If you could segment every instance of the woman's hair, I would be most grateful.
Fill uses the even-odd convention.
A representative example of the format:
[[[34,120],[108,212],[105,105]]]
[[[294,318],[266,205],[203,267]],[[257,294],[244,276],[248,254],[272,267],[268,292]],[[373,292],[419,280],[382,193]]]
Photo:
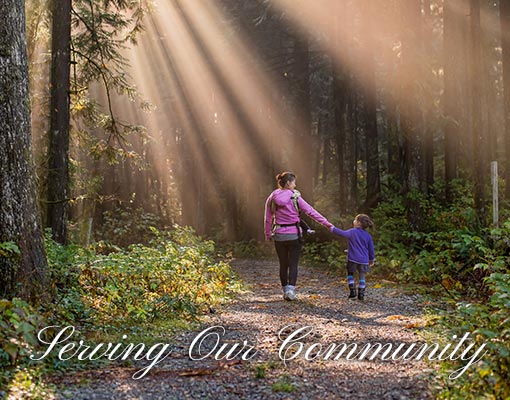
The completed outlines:
[[[373,228],[374,227],[374,223],[373,222],[368,215],[364,214],[358,214],[357,216],[356,214],[355,220],[358,221],[363,229],[369,228]]]
[[[276,176],[276,178],[279,188],[283,189],[286,186],[287,182],[293,181],[296,179],[296,175],[291,172],[282,172]]]

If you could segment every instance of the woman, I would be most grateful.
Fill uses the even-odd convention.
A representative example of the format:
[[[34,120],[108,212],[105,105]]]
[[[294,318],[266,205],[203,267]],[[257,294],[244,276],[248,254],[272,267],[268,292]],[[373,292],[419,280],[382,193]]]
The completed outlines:
[[[302,211],[316,221],[329,229],[333,226],[329,221],[314,209],[302,198],[296,188],[296,176],[290,172],[284,172],[276,176],[278,188],[270,194],[266,202],[265,209],[265,236],[267,241],[274,239],[276,251],[279,257],[280,269],[280,278],[284,294],[283,299],[291,301],[296,299],[295,290],[298,268],[298,264],[302,246],[302,230],[300,226],[300,222],[299,211]]]

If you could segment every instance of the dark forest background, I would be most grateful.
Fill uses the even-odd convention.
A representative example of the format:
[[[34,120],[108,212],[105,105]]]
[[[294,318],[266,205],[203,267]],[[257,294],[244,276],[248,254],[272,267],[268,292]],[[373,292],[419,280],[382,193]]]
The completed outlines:
[[[87,2],[73,4],[70,71],[71,113],[69,137],[59,139],[50,137],[57,124],[69,124],[50,115],[48,104],[55,97],[46,81],[59,59],[48,57],[51,30],[44,2],[28,1],[28,24],[32,82],[33,124],[43,219],[59,242],[66,243],[69,228],[74,240],[83,243],[102,238],[113,239],[130,226],[135,230],[150,223],[190,225],[203,234],[229,240],[262,239],[261,222],[264,200],[275,186],[274,176],[283,170],[295,171],[301,194],[331,220],[369,211],[396,194],[403,198],[410,227],[420,230],[425,224],[419,200],[434,197],[445,207],[460,199],[475,210],[481,227],[491,222],[490,161],[499,161],[501,199],[508,203],[510,191],[504,184],[509,173],[510,141],[505,115],[510,115],[510,102],[505,99],[505,82],[509,85],[508,53],[507,18],[504,1],[398,1],[326,2],[312,6],[318,15],[307,15],[306,1],[293,3],[291,12],[284,12],[276,1],[222,1],[213,4],[221,11],[216,23],[218,47],[225,52],[241,52],[239,36],[250,46],[228,77],[228,66],[194,27],[185,5],[172,2],[201,61],[210,72],[210,78],[201,76],[192,55],[187,62],[191,77],[180,69],[179,54],[172,55],[172,26],[164,27],[155,14],[148,14],[143,22],[126,18],[135,32],[142,23],[146,31],[136,37],[145,57],[166,57],[147,68],[141,78],[125,75],[136,68],[117,42],[108,42],[108,29],[127,29],[119,21],[106,19],[107,9],[88,10]],[[187,80],[205,81],[199,97],[190,91]],[[149,81],[160,83],[155,92],[148,93]],[[106,57],[104,70],[93,62]],[[127,100],[118,98],[118,91],[132,98]],[[123,36],[126,45],[135,33]],[[303,20],[308,26],[297,26],[295,20]],[[138,241],[135,231],[125,235]],[[95,37],[92,26],[102,34]]]

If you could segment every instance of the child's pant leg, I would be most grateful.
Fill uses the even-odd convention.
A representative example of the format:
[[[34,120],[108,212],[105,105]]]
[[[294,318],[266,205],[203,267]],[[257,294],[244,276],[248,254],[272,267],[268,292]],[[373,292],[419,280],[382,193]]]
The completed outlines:
[[[356,265],[355,263],[348,261],[347,264],[347,282],[350,288],[351,287],[355,287],[355,283],[354,276],[357,270]]]
[[[359,283],[358,287],[363,290],[366,286],[366,272],[364,272],[364,266],[360,266],[358,269],[359,273]]]

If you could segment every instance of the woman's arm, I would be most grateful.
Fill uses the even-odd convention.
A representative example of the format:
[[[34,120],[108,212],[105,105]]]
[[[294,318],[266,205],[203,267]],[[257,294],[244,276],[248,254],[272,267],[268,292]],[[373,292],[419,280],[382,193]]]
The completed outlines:
[[[307,215],[313,219],[317,222],[329,229],[333,226],[333,224],[329,222],[326,218],[319,213],[301,197],[299,197],[298,200],[299,208]]]
[[[264,226],[265,237],[267,241],[271,240],[271,228],[273,217],[273,213],[271,205],[272,199],[272,195],[270,195],[266,201],[265,207]]]

